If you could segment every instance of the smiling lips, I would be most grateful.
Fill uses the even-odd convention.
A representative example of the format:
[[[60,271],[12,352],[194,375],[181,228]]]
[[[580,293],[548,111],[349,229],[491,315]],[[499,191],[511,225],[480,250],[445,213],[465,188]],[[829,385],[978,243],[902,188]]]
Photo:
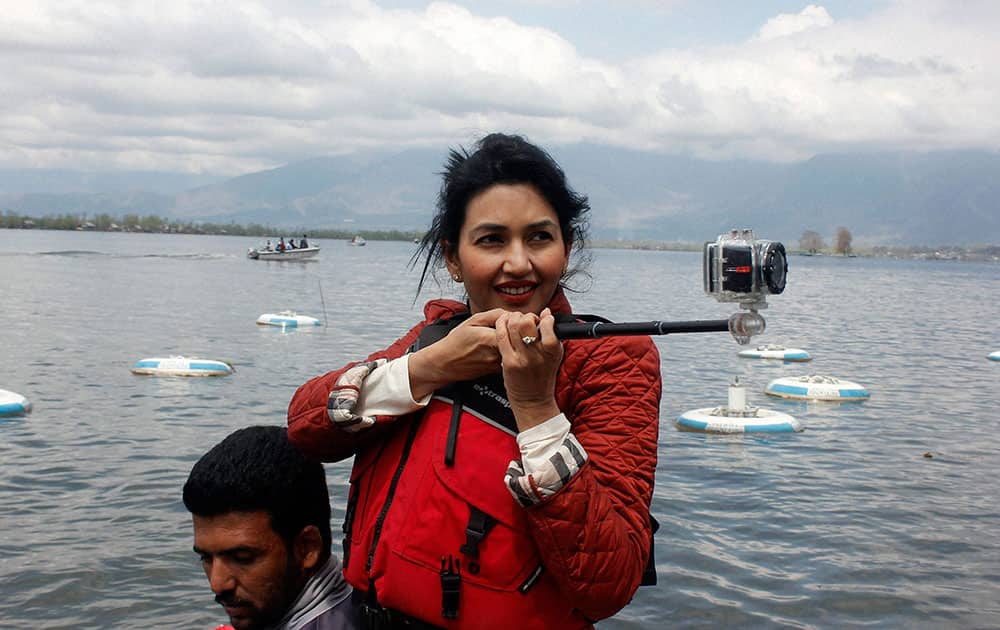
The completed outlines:
[[[496,291],[504,301],[512,305],[522,305],[530,300],[537,285],[533,283],[504,283],[495,287]]]

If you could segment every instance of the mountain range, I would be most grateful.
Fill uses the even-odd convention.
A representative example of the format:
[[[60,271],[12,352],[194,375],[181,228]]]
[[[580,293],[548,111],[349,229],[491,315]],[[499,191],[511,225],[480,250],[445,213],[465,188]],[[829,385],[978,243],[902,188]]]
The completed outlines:
[[[803,162],[782,164],[750,161],[706,161],[688,157],[585,144],[554,147],[551,152],[565,170],[573,187],[590,197],[592,235],[597,239],[655,240],[700,242],[733,227],[753,227],[757,236],[794,243],[809,229],[831,242],[840,226],[851,231],[855,245],[956,245],[1000,243],[1000,154],[984,151],[962,151],[823,154]],[[428,225],[439,187],[445,150],[412,149],[309,159],[273,169],[230,178],[164,173],[86,173],[70,170],[0,169],[0,209],[30,216],[61,214],[155,215],[186,221],[257,223],[283,228],[422,229]]]

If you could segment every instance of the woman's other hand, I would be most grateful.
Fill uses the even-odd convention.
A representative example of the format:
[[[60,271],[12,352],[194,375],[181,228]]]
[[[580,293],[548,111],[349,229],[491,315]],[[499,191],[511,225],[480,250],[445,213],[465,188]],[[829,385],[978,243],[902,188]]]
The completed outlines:
[[[500,354],[497,347],[497,336],[495,328],[497,320],[506,312],[500,308],[474,314],[453,329],[441,340],[410,355],[408,362],[411,392],[414,399],[419,400],[439,388],[454,382],[474,379],[500,370]]]
[[[546,308],[539,314],[503,311],[496,320],[496,341],[500,355],[505,387],[519,430],[523,431],[544,422],[560,413],[555,397],[555,386],[558,370],[563,357],[563,348],[554,331],[555,321],[550,309]]]

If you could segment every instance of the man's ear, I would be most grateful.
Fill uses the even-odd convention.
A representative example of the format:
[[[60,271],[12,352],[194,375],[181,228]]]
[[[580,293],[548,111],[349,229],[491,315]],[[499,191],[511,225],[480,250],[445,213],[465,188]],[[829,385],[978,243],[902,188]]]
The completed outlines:
[[[319,566],[323,553],[323,542],[321,534],[318,528],[314,525],[306,525],[299,533],[296,537],[294,543],[294,555],[296,562],[303,571],[311,571],[315,569]]]

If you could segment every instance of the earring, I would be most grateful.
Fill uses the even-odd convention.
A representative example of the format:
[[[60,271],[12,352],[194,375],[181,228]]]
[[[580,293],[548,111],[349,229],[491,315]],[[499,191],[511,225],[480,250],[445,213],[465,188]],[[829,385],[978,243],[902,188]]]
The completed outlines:
[[[462,282],[462,278],[461,274],[457,273],[452,276],[452,277],[455,282]]]

